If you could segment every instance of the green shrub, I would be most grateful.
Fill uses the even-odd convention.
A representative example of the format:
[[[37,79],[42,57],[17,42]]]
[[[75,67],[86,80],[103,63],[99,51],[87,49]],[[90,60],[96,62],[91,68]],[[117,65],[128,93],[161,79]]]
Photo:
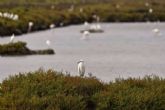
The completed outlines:
[[[36,110],[53,110],[51,109],[60,110],[86,110],[87,105],[88,105],[86,101],[88,97],[99,91],[103,88],[103,85],[97,80],[93,78],[85,78],[65,76],[58,72],[53,71],[49,70],[46,72],[42,71],[44,70],[40,70],[33,73],[24,74],[20,74],[3,81],[2,86],[1,84],[2,90],[2,95],[0,98],[0,107],[2,108],[11,109],[15,109]]]
[[[51,49],[39,50],[30,50],[30,49],[26,47],[26,43],[24,42],[19,42],[21,41],[13,43],[12,42],[7,44],[1,45],[0,46],[0,54],[1,56],[14,55],[25,55],[40,54],[42,55],[47,54],[56,54],[53,52],[55,51]]]
[[[94,97],[95,102],[96,100],[98,110],[140,110],[160,110],[165,109],[165,102],[164,97],[165,99],[165,94],[163,93],[165,90],[165,85],[164,87],[165,81],[165,80],[160,79],[157,77],[153,78],[147,77],[143,79],[131,79],[116,81],[116,83],[110,83],[107,88],[107,90],[102,92],[103,93],[96,94]]]
[[[165,80],[158,77],[146,77],[142,79],[138,79],[130,78],[126,80],[122,79],[119,79],[112,83],[107,84],[101,82],[95,78],[91,77],[84,77],[84,78],[76,76],[63,75],[61,72],[57,72],[52,70],[45,71],[41,69],[40,70],[33,72],[26,73],[13,76],[11,76],[0,84],[1,89],[0,90],[0,108],[9,109],[14,109],[18,110],[22,109],[29,110],[165,110]]]

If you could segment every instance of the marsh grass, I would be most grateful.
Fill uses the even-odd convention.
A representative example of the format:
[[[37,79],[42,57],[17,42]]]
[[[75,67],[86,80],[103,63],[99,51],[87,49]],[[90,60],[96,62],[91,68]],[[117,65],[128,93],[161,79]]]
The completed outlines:
[[[65,26],[72,24],[78,24],[83,23],[86,21],[90,22],[94,22],[95,21],[92,16],[95,14],[99,16],[100,16],[100,21],[103,22],[134,22],[155,21],[165,21],[165,8],[164,10],[165,3],[163,0],[151,1],[150,0],[149,5],[147,8],[145,5],[146,2],[143,0],[138,1],[132,0],[133,1],[127,0],[121,0],[117,1],[113,0],[111,1],[107,0],[97,1],[99,0],[93,1],[94,0],[89,1],[85,1],[85,4],[84,2],[80,0],[76,0],[73,4],[73,1],[69,0],[62,3],[58,0],[53,1],[48,1],[44,0],[42,4],[34,0],[31,1],[30,4],[23,0],[21,0],[18,2],[12,3],[12,1],[8,0],[8,2],[2,1],[0,3],[2,8],[0,10],[2,12],[7,12],[14,13],[19,15],[19,20],[15,21],[7,19],[0,17],[0,36],[12,35],[13,33],[17,35],[23,34],[28,32],[28,22],[30,21],[34,22],[34,26],[33,26],[31,31],[35,31],[49,29],[49,25],[53,23],[54,24],[55,24],[58,28],[62,22]],[[74,10],[72,11],[68,11],[69,9],[74,3]],[[153,13],[148,12],[151,7],[153,9]],[[116,4],[120,6],[120,8],[116,8]],[[80,8],[82,8],[84,12],[80,12]],[[53,10],[52,6],[54,6]]]
[[[165,107],[165,80],[161,78],[155,76],[155,77],[146,76],[146,77],[142,79],[134,78],[130,78],[125,80],[123,79],[119,79],[114,82],[106,83],[101,82],[94,77],[84,77],[64,75],[63,73],[52,70],[45,71],[41,69],[34,72],[25,73],[21,73],[15,76],[11,76],[5,80],[0,84],[1,88],[0,93],[1,93],[0,100],[0,108],[20,110],[24,109],[25,110],[84,110],[141,110],[163,110]]]
[[[18,56],[23,55],[31,55],[38,54],[42,55],[47,54],[55,54],[54,50],[52,49],[38,50],[32,50],[27,47],[25,42],[21,42],[20,41],[16,42],[12,43],[13,42],[6,44],[0,45],[0,55],[3,56],[16,56],[20,55]]]

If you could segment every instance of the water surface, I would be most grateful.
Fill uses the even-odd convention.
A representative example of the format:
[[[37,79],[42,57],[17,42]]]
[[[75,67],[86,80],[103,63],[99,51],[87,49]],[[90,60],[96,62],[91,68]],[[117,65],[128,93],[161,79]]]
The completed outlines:
[[[98,34],[91,34],[88,41],[81,40],[81,36],[80,30],[84,29],[83,25],[70,26],[62,28],[58,28],[51,30],[27,34],[16,37],[15,41],[24,41],[28,43],[28,47],[32,49],[45,49],[49,47],[45,43],[48,38],[52,42],[50,47],[54,49],[57,55],[37,55],[17,57],[0,57],[0,81],[10,75],[16,74],[19,72],[24,72],[33,71],[42,68],[48,69],[51,68],[57,70],[57,71],[70,72],[71,75],[78,75],[77,70],[77,61],[81,59],[85,60],[86,68],[86,73],[91,73],[95,76],[104,81],[109,81],[119,77],[127,78],[130,77],[142,77],[146,75],[156,74],[161,77],[165,77],[165,23],[104,23],[100,25],[106,32]],[[155,28],[159,28],[161,32],[160,36],[156,35],[151,31]],[[10,38],[0,38],[0,43],[8,43]]]

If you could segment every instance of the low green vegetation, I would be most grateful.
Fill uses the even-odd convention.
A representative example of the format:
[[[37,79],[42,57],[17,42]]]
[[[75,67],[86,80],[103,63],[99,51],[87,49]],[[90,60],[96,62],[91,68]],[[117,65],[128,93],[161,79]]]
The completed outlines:
[[[54,54],[54,50],[50,49],[40,50],[30,50],[30,49],[26,47],[26,43],[24,42],[22,42],[18,41],[20,42],[11,43],[0,45],[0,55],[3,56],[11,56],[22,55],[26,55],[41,54],[41,55],[48,54]]]
[[[109,84],[100,82],[99,80],[94,77],[84,77],[84,78],[76,76],[65,75],[60,72],[58,72],[51,70],[46,71],[42,70],[38,70],[38,71],[26,73],[21,73],[17,75],[11,76],[5,80],[0,84],[0,108],[6,110],[165,110],[165,80],[157,77],[146,77],[142,79],[138,79],[130,78],[126,80],[122,79],[118,79],[114,82],[110,82]]]
[[[78,24],[83,23],[86,21],[90,22],[94,22],[96,21],[93,17],[93,15],[96,15],[100,17],[100,21],[103,22],[133,22],[156,21],[165,21],[165,7],[164,9],[165,4],[164,0],[154,0],[150,1],[142,0],[117,0],[119,1],[113,0],[67,0],[63,1],[59,0],[42,0],[42,2],[37,0],[20,0],[16,1],[8,0],[2,0],[0,3],[0,12],[4,13],[5,12],[17,14],[19,15],[19,19],[15,21],[15,20],[8,19],[6,18],[0,17],[0,35],[1,37],[14,34],[18,35],[20,34],[27,33],[28,31],[28,24],[30,21],[34,23],[33,27],[32,27],[31,31],[36,31],[40,30],[49,29],[51,24],[55,24],[57,26],[56,27],[69,25],[72,24]],[[148,13],[150,9],[152,9],[152,13]],[[146,3],[148,3],[147,7]]]
[[[88,29],[86,30],[82,30],[79,32],[84,33],[86,31],[90,32],[91,33],[103,33],[105,31],[101,29]]]

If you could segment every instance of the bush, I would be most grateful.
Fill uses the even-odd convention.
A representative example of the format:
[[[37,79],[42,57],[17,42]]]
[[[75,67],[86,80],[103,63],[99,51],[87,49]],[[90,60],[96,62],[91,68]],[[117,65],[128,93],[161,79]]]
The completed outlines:
[[[3,81],[2,86],[1,84],[2,89],[1,94],[2,92],[2,96],[0,98],[0,108],[12,109],[39,110],[53,110],[51,109],[60,110],[85,110],[87,106],[88,105],[86,101],[88,97],[89,97],[93,94],[96,93],[103,88],[103,85],[97,80],[93,78],[85,78],[65,76],[58,72],[53,71],[49,69],[46,73],[42,70],[39,70],[33,73],[24,74],[20,74]]]
[[[29,110],[84,110],[141,110],[163,110],[165,107],[165,80],[158,77],[146,77],[142,79],[138,79],[130,78],[126,80],[122,79],[119,79],[112,83],[112,81],[108,84],[100,82],[99,80],[93,77],[87,78],[89,77],[84,77],[84,78],[76,76],[63,75],[61,72],[57,72],[52,70],[45,71],[41,69],[40,70],[33,72],[26,73],[13,76],[11,76],[0,84],[1,88],[0,93],[0,108],[9,109],[14,109],[18,110],[22,109]]]
[[[54,54],[54,50],[50,49],[40,50],[30,50],[30,49],[26,47],[26,43],[24,42],[19,42],[21,41],[15,43],[11,43],[13,42],[7,44],[1,45],[0,46],[0,55],[5,56],[11,55],[9,56],[14,55],[25,55],[40,54],[42,55],[47,54]]]
[[[102,91],[102,93],[96,94],[94,97],[95,102],[96,100],[98,110],[122,110],[120,109],[127,110],[161,110],[165,108],[165,102],[164,97],[165,99],[165,94],[163,93],[165,90],[165,85],[164,87],[165,81],[165,80],[161,79],[157,77],[152,78],[148,77],[143,78],[145,79],[131,79],[116,81],[116,83],[111,83],[107,86],[107,90],[106,91]]]

